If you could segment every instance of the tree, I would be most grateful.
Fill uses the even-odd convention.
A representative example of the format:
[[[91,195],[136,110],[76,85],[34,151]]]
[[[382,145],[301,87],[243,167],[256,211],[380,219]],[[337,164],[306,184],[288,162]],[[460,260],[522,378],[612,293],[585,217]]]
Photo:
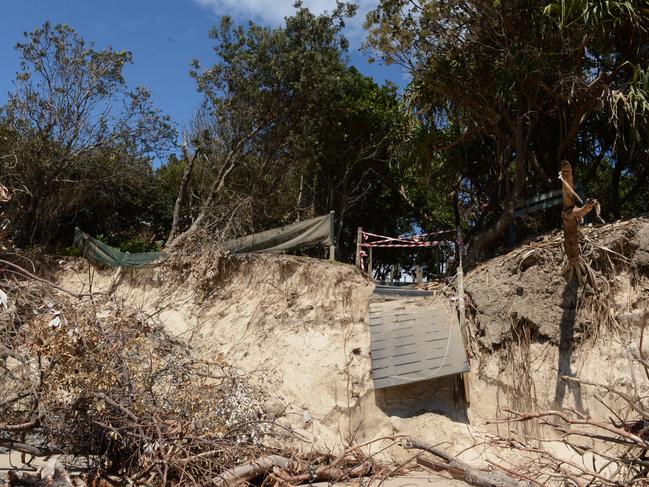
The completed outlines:
[[[9,96],[4,121],[11,135],[1,171],[6,184],[15,189],[15,203],[12,208],[12,220],[18,246],[50,242],[60,237],[58,226],[64,222],[73,227],[81,213],[99,211],[92,217],[104,217],[115,205],[141,196],[143,180],[151,177],[151,155],[171,146],[175,134],[168,119],[152,106],[149,93],[143,86],[129,91],[122,75],[123,67],[133,60],[130,52],[110,49],[98,50],[88,44],[69,26],[46,24],[25,35],[27,42],[16,44],[21,58],[21,69],[16,78],[15,91]],[[131,185],[134,192],[124,195]],[[122,196],[112,200],[116,191]],[[133,185],[134,178],[140,180]]]
[[[195,120],[191,139],[199,158],[185,156],[185,169],[205,175],[195,174],[190,185],[192,193],[199,195],[203,205],[186,232],[170,244],[175,245],[200,228],[207,229],[220,239],[288,223],[335,210],[337,255],[344,258],[353,254],[350,243],[355,237],[355,227],[369,222],[381,229],[402,226],[403,206],[394,201],[394,182],[390,168],[390,150],[403,138],[412,117],[400,102],[394,85],[380,86],[350,66],[346,54],[347,42],[341,34],[345,18],[355,13],[352,6],[341,4],[330,14],[315,15],[298,3],[295,14],[285,19],[285,26],[271,29],[251,23],[245,27],[233,25],[230,19],[223,18],[219,29],[212,30],[217,62],[205,69],[196,64],[193,74],[204,97],[202,108]]]
[[[306,187],[315,183],[304,179],[323,151],[317,139],[324,121],[335,119],[336,101],[342,91],[348,71],[343,56],[348,42],[340,35],[345,16],[353,15],[354,8],[340,3],[331,14],[315,15],[298,3],[295,15],[287,18],[285,27],[274,29],[251,23],[246,27],[233,25],[232,20],[224,16],[218,29],[212,29],[211,36],[215,41],[216,63],[204,70],[196,61],[192,72],[204,97],[202,108],[195,123],[193,139],[211,170],[209,186],[203,195],[203,206],[185,234],[193,233],[202,227],[211,226],[220,237],[226,234],[225,228],[237,212],[248,227],[290,218],[299,218],[305,201]],[[289,196],[295,191],[295,200]]]
[[[638,68],[647,66],[647,52],[643,47],[648,24],[646,15],[637,5],[628,2],[566,1],[549,4],[545,0],[500,2],[476,0],[428,1],[382,0],[377,8],[367,16],[368,47],[375,49],[385,62],[396,62],[408,69],[412,76],[409,93],[427,135],[426,151],[431,162],[444,158],[443,164],[454,174],[455,190],[470,217],[469,224],[473,233],[468,259],[474,262],[485,249],[499,241],[510,223],[517,203],[543,188],[550,189],[561,160],[567,156],[582,163],[584,176],[602,152],[606,152],[611,133],[595,133],[595,123],[611,106],[611,94],[619,93],[618,99],[627,100],[633,89]],[[630,103],[624,103],[623,112],[628,116]],[[592,145],[588,154],[584,150],[586,144]]]
[[[399,101],[395,87],[390,85],[381,87],[352,67],[343,72],[338,88],[338,95],[331,100],[323,99],[322,103],[333,109],[328,118],[320,118],[313,134],[320,150],[313,157],[314,163],[306,167],[305,178],[310,183],[299,193],[304,201],[310,201],[314,211],[320,214],[333,209],[336,213],[336,246],[340,256],[351,255],[357,227],[365,225],[373,220],[373,213],[389,219],[393,225],[403,216],[403,207],[389,204],[390,196],[385,193],[393,191],[394,184],[390,168],[390,149],[397,145],[407,131],[410,116]],[[399,207],[398,215],[390,211]],[[385,228],[385,221],[380,226]]]
[[[170,232],[166,244],[171,244],[180,231],[182,215],[182,209],[186,202],[195,161],[199,154],[197,149],[190,158],[187,138],[185,133],[183,133],[182,151],[183,161],[185,164],[179,186],[178,193],[174,206]]]

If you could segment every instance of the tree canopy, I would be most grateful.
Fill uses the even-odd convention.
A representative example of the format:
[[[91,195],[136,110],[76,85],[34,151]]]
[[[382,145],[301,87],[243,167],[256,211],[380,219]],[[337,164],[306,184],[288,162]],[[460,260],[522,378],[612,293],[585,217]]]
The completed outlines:
[[[605,217],[614,218],[642,213],[647,202],[649,89],[648,8],[644,2],[585,0],[515,0],[508,2],[480,0],[383,0],[367,15],[365,50],[384,63],[397,63],[411,76],[403,91],[388,83],[381,86],[351,65],[343,29],[357,6],[339,2],[330,13],[315,14],[299,2],[281,26],[270,27],[253,22],[238,24],[225,15],[209,34],[215,53],[206,63],[192,62],[190,73],[203,99],[181,145],[173,122],[154,107],[146,88],[129,89],[122,68],[133,60],[130,52],[94,48],[68,26],[43,24],[16,46],[22,62],[13,91],[0,116],[1,179],[14,195],[5,212],[17,245],[65,243],[76,224],[121,243],[146,233],[148,242],[167,239],[171,245],[198,231],[222,240],[335,210],[338,256],[351,259],[358,225],[387,234],[446,228],[461,224],[470,239],[469,260],[474,261],[512,241],[509,229],[516,228],[519,237],[559,225],[558,208],[515,221],[513,211],[524,200],[557,187],[556,177],[561,160],[570,159],[580,186],[602,202]]]
[[[271,28],[250,22],[247,26],[235,25],[225,16],[211,34],[216,58],[214,64],[204,67],[195,61],[192,73],[204,98],[201,109],[194,123],[193,148],[205,156],[197,161],[204,177],[194,184],[202,185],[202,206],[187,232],[207,226],[217,239],[288,223],[334,210],[337,218],[336,239],[339,250],[351,253],[356,226],[367,216],[358,212],[373,197],[385,216],[386,192],[390,154],[409,118],[392,86],[381,87],[349,65],[346,53],[347,41],[341,34],[345,18],[355,13],[352,6],[340,4],[331,14],[316,15],[299,5],[284,27]],[[401,216],[399,205],[392,202],[395,221]]]
[[[56,242],[63,234],[70,238],[75,225],[118,231],[141,224],[130,213],[141,213],[146,206],[144,187],[152,170],[151,157],[155,152],[169,149],[175,135],[170,121],[151,105],[149,92],[143,86],[129,91],[122,75],[123,68],[133,58],[128,51],[98,50],[87,44],[70,26],[46,24],[25,35],[25,42],[16,44],[22,66],[16,77],[15,88],[3,113],[3,156],[0,174],[5,185],[12,189],[14,194],[9,215],[18,245]],[[92,224],[99,220],[103,225]]]
[[[560,161],[565,158],[578,162],[578,171],[587,186],[595,182],[601,167],[643,181],[645,169],[633,161],[647,156],[639,143],[645,131],[643,76],[647,68],[646,34],[648,23],[646,12],[636,3],[627,2],[519,0],[500,2],[475,0],[429,1],[383,0],[367,18],[368,44],[385,62],[402,64],[412,75],[408,96],[421,121],[429,162],[454,176],[447,181],[463,205],[467,223],[477,235],[472,244],[471,255],[475,259],[487,245],[499,242],[511,221],[515,204],[545,189],[553,189]],[[618,215],[620,190],[612,174],[611,193],[602,198],[609,214]]]

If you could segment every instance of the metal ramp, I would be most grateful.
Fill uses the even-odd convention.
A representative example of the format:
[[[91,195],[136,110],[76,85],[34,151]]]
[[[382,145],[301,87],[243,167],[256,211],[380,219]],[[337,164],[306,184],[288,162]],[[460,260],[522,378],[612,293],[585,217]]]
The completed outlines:
[[[445,298],[417,298],[405,299],[401,299],[370,303],[369,309],[370,321],[372,374],[375,388],[379,389],[468,372],[469,367],[456,312]]]

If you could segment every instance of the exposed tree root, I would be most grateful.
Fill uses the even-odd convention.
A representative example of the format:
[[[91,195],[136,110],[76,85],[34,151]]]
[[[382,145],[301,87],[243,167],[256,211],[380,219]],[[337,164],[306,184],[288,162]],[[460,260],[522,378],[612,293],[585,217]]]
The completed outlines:
[[[594,199],[588,199],[582,207],[575,207],[575,197],[581,200],[574,190],[572,168],[569,162],[564,160],[561,164],[560,178],[563,183],[562,187],[563,197],[563,211],[562,216],[564,236],[564,247],[568,262],[563,272],[569,282],[575,276],[580,287],[587,284],[595,290],[598,290],[596,279],[593,271],[580,254],[579,244],[580,236],[578,225],[588,213],[595,209],[597,217],[601,220],[599,213],[599,203]]]
[[[445,451],[435,446],[412,438],[409,438],[403,441],[403,446],[408,449],[417,449],[429,452],[436,456],[445,460],[446,464],[434,462],[436,468],[448,470],[457,477],[461,474],[461,479],[473,486],[482,487],[529,487],[533,485],[530,481],[524,480],[516,479],[502,472],[496,471],[486,471],[470,465]]]

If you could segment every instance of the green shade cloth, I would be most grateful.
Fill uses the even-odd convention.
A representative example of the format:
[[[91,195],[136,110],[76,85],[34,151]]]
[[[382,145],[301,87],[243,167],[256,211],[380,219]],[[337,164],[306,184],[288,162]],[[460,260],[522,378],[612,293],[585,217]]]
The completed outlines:
[[[232,254],[255,253],[280,253],[292,250],[304,249],[319,246],[328,246],[333,245],[334,237],[334,211],[326,215],[224,242],[222,246],[227,251]],[[125,253],[94,238],[77,228],[75,231],[74,246],[80,250],[83,257],[92,262],[113,267],[132,267],[154,265],[166,257],[162,252],[132,253]]]
[[[223,248],[233,254],[254,253],[280,253],[292,250],[296,250],[319,246],[328,246],[333,245],[334,237],[334,211],[326,215],[310,219],[224,242]]]
[[[160,252],[132,253],[125,253],[102,242],[96,239],[76,228],[75,231],[74,246],[80,250],[83,257],[92,262],[113,267],[136,267],[140,266],[153,265],[164,259],[164,254]]]

